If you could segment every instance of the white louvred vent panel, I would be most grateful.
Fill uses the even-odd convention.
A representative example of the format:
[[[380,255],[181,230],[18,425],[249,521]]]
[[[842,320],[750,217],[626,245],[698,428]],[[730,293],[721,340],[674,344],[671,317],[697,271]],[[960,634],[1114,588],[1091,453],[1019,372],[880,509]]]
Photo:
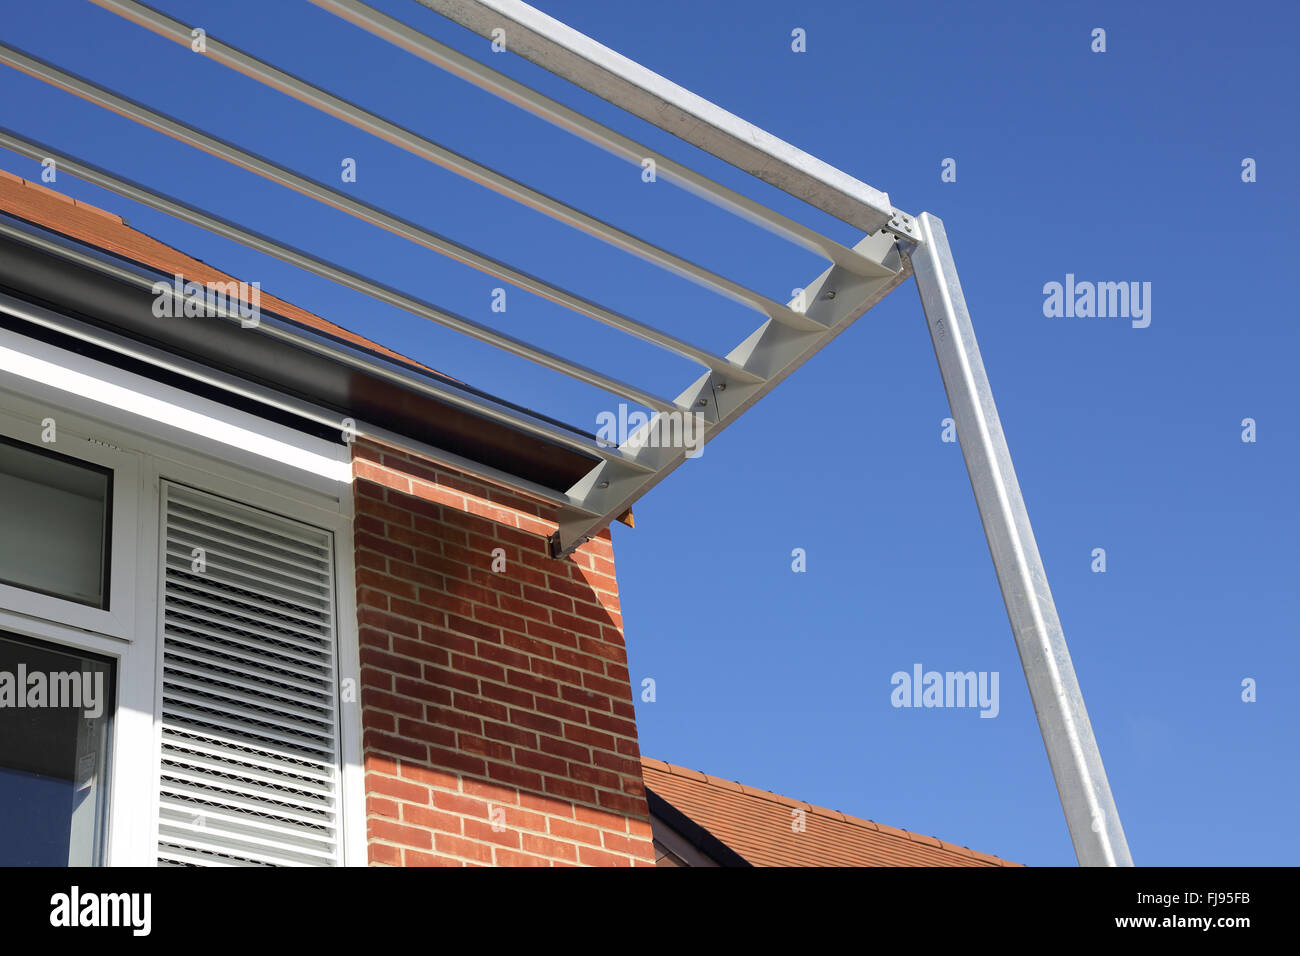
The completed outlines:
[[[335,621],[332,536],[327,532],[177,484],[164,481],[163,667],[158,861],[160,865],[265,866],[338,865],[341,851]]]

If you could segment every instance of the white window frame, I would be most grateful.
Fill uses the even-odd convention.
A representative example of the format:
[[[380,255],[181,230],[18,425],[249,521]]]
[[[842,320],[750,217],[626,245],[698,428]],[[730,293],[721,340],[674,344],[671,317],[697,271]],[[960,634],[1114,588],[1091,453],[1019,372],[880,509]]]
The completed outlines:
[[[113,468],[113,531],[109,612],[6,586],[0,587],[0,629],[111,658],[115,664],[117,692],[113,719],[105,862],[109,866],[156,866],[162,682],[160,600],[162,529],[161,483],[166,478],[324,529],[333,535],[339,695],[341,863],[364,867],[367,855],[353,532],[350,449],[4,329],[0,329],[0,433],[38,445],[40,421],[52,416],[57,422],[57,452]]]
[[[111,491],[106,505],[110,510],[109,589],[107,610],[14,585],[0,583],[0,606],[37,618],[52,620],[89,631],[107,634],[129,640],[135,629],[135,569],[131,558],[138,546],[137,490],[140,476],[140,456],[90,440],[84,432],[80,434],[54,410],[36,420],[7,413],[5,407],[0,406],[0,434],[39,450],[49,450],[77,461],[108,468],[112,474]],[[42,442],[45,419],[54,419],[55,442]]]

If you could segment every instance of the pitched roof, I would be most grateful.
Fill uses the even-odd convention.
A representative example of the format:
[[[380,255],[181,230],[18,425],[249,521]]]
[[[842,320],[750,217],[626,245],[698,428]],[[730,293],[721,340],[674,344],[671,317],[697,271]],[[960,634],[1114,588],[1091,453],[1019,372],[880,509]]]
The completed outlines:
[[[642,758],[643,774],[646,787],[755,866],[1014,866],[1021,865],[930,837],[866,820],[650,758]],[[793,826],[795,809],[803,809],[805,830],[797,832]]]
[[[121,217],[0,169],[0,211],[168,275],[181,274],[185,279],[205,284],[236,281],[232,277],[129,226]],[[353,332],[262,291],[260,295],[260,307],[313,330],[378,353],[408,367],[452,381],[449,377]]]

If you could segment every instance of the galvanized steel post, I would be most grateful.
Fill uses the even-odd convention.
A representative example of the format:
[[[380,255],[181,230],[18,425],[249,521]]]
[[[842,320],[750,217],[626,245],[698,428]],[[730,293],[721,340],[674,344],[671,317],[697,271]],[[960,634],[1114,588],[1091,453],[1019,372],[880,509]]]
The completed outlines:
[[[1086,866],[1132,866],[1132,859],[1100,756],[1011,459],[942,222],[926,213],[918,217],[920,241],[909,253],[955,425],[1041,731],[1079,863]]]

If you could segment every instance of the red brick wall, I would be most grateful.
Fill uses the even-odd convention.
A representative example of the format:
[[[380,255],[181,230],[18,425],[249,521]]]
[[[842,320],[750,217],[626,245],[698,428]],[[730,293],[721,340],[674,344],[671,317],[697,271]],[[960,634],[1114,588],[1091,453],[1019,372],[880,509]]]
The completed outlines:
[[[654,865],[610,539],[607,531],[564,561],[549,558],[546,539],[555,527],[544,506],[360,441],[354,446],[355,532],[369,855],[371,865]],[[504,549],[506,570],[493,572],[493,549]]]

